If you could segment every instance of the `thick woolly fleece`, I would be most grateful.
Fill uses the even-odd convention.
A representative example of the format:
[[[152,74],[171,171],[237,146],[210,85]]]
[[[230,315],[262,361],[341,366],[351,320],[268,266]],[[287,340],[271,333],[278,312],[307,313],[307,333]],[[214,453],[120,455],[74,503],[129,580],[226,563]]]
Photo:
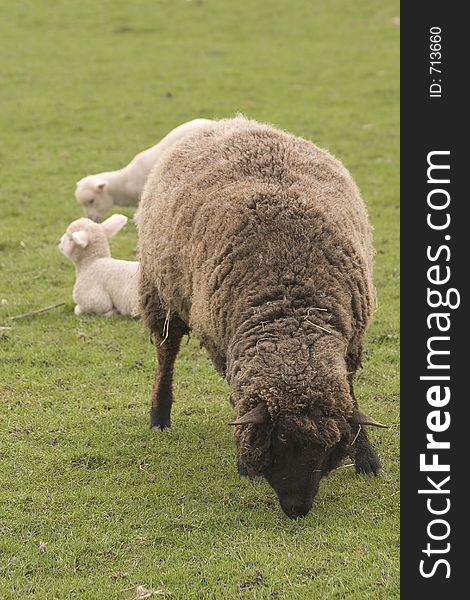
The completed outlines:
[[[205,347],[218,371],[225,375],[231,387],[231,398],[240,416],[263,401],[271,417],[270,425],[236,427],[239,456],[251,472],[259,472],[269,464],[270,429],[280,416],[289,434],[330,448],[344,436],[345,425],[353,410],[351,387],[353,373],[360,366],[364,332],[370,320],[374,304],[371,230],[360,194],[348,171],[330,154],[310,142],[264,124],[240,117],[215,122],[174,147],[150,174],[142,197],[139,228],[141,269],[140,291],[143,316],[151,328],[164,320],[167,312],[183,320]]]

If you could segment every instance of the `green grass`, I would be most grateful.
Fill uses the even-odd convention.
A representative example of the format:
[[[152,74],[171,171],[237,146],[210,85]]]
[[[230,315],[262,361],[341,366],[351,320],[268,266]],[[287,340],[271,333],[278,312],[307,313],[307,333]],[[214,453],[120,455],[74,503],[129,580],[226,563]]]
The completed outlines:
[[[1,94],[0,267],[0,325],[14,328],[0,331],[0,599],[127,599],[142,585],[175,599],[244,598],[398,598],[399,443],[398,438],[398,27],[391,21],[398,13],[398,0],[265,1],[89,0],[0,2]],[[324,480],[310,515],[292,523],[281,512],[271,488],[264,482],[237,479],[227,389],[193,339],[184,346],[177,362],[173,429],[158,435],[148,430],[148,400],[154,364],[153,348],[141,323],[121,318],[74,317],[71,296],[74,266],[57,252],[56,243],[69,222],[82,215],[73,198],[75,181],[86,174],[119,167],[181,122],[192,118],[229,116],[238,111],[278,125],[328,148],[348,166],[363,192],[375,230],[378,309],[367,339],[367,356],[357,384],[361,406],[378,420],[394,425],[388,430],[370,432],[383,461],[383,475],[375,480],[355,476],[351,468],[340,469]],[[132,223],[111,242],[115,257],[134,258],[137,234]],[[66,306],[45,314],[12,322],[7,317],[62,301]]]

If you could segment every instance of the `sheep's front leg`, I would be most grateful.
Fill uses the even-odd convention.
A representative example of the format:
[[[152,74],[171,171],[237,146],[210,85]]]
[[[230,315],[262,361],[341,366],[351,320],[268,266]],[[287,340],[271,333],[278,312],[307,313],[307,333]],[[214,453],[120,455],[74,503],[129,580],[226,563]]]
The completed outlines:
[[[173,398],[172,389],[174,365],[176,357],[178,353],[182,336],[188,331],[186,326],[177,318],[175,318],[166,323],[162,322],[154,336],[156,347],[158,364],[155,372],[155,376],[151,399],[151,429],[158,428],[162,430],[171,426],[170,416]],[[165,329],[166,335],[162,334]]]
[[[366,474],[370,476],[375,476],[381,471],[381,464],[373,446],[369,439],[365,427],[357,424],[352,426],[354,436],[352,445],[350,446],[349,455],[355,464],[355,469],[357,474]],[[350,387],[350,391],[355,408],[358,408],[358,404],[354,394],[352,376],[349,381]]]
[[[237,460],[237,470],[240,477],[250,477],[247,469],[245,465],[239,460]]]
[[[369,439],[364,427],[359,425],[355,434],[355,441],[351,447],[350,456],[355,463],[355,469],[357,474],[365,474],[371,476],[377,475],[381,469],[381,464],[373,446]]]

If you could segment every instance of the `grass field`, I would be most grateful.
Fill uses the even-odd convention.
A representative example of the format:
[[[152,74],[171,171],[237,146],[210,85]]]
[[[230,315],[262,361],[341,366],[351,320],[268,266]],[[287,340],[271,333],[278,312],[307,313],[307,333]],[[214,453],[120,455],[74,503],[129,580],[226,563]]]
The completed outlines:
[[[0,193],[0,327],[0,356],[0,599],[126,599],[146,596],[179,599],[233,599],[398,598],[399,535],[398,240],[398,47],[398,0],[250,1],[117,0],[0,1],[1,94]],[[226,387],[194,339],[183,346],[177,365],[172,431],[155,434],[148,429],[148,403],[155,352],[140,321],[74,316],[71,294],[75,270],[55,247],[68,223],[82,214],[73,197],[76,179],[90,173],[119,167],[178,124],[194,117],[226,117],[238,111],[276,124],[329,149],[347,165],[361,188],[375,231],[378,308],[368,336],[366,359],[356,386],[362,408],[392,428],[370,432],[383,461],[383,475],[375,480],[355,476],[351,468],[338,469],[323,481],[311,513],[302,521],[290,521],[282,514],[274,494],[264,481],[238,480]],[[132,222],[111,242],[114,256],[133,259],[138,238]],[[42,315],[11,321],[8,317],[64,301],[67,305]]]

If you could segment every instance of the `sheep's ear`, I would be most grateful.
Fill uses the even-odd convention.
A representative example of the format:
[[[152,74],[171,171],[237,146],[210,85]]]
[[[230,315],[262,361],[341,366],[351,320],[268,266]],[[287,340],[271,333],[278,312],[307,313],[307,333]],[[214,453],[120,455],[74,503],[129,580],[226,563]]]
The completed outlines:
[[[124,215],[118,214],[114,214],[104,221],[101,225],[107,237],[113,236],[117,233],[124,227],[128,220],[128,218]]]
[[[71,236],[74,242],[81,247],[84,248],[88,245],[89,241],[89,237],[87,231],[81,230],[80,231],[74,232]]]
[[[376,421],[371,417],[361,412],[358,408],[354,408],[351,418],[349,420],[350,424],[354,424],[363,425],[373,426],[383,428],[387,428],[388,426],[380,423]]]
[[[97,191],[103,191],[107,184],[107,181],[101,178],[98,178],[95,183],[95,187]]]
[[[267,422],[269,419],[269,414],[265,404],[261,403],[254,408],[230,423],[228,424],[236,426],[238,425],[253,424],[259,424]]]

